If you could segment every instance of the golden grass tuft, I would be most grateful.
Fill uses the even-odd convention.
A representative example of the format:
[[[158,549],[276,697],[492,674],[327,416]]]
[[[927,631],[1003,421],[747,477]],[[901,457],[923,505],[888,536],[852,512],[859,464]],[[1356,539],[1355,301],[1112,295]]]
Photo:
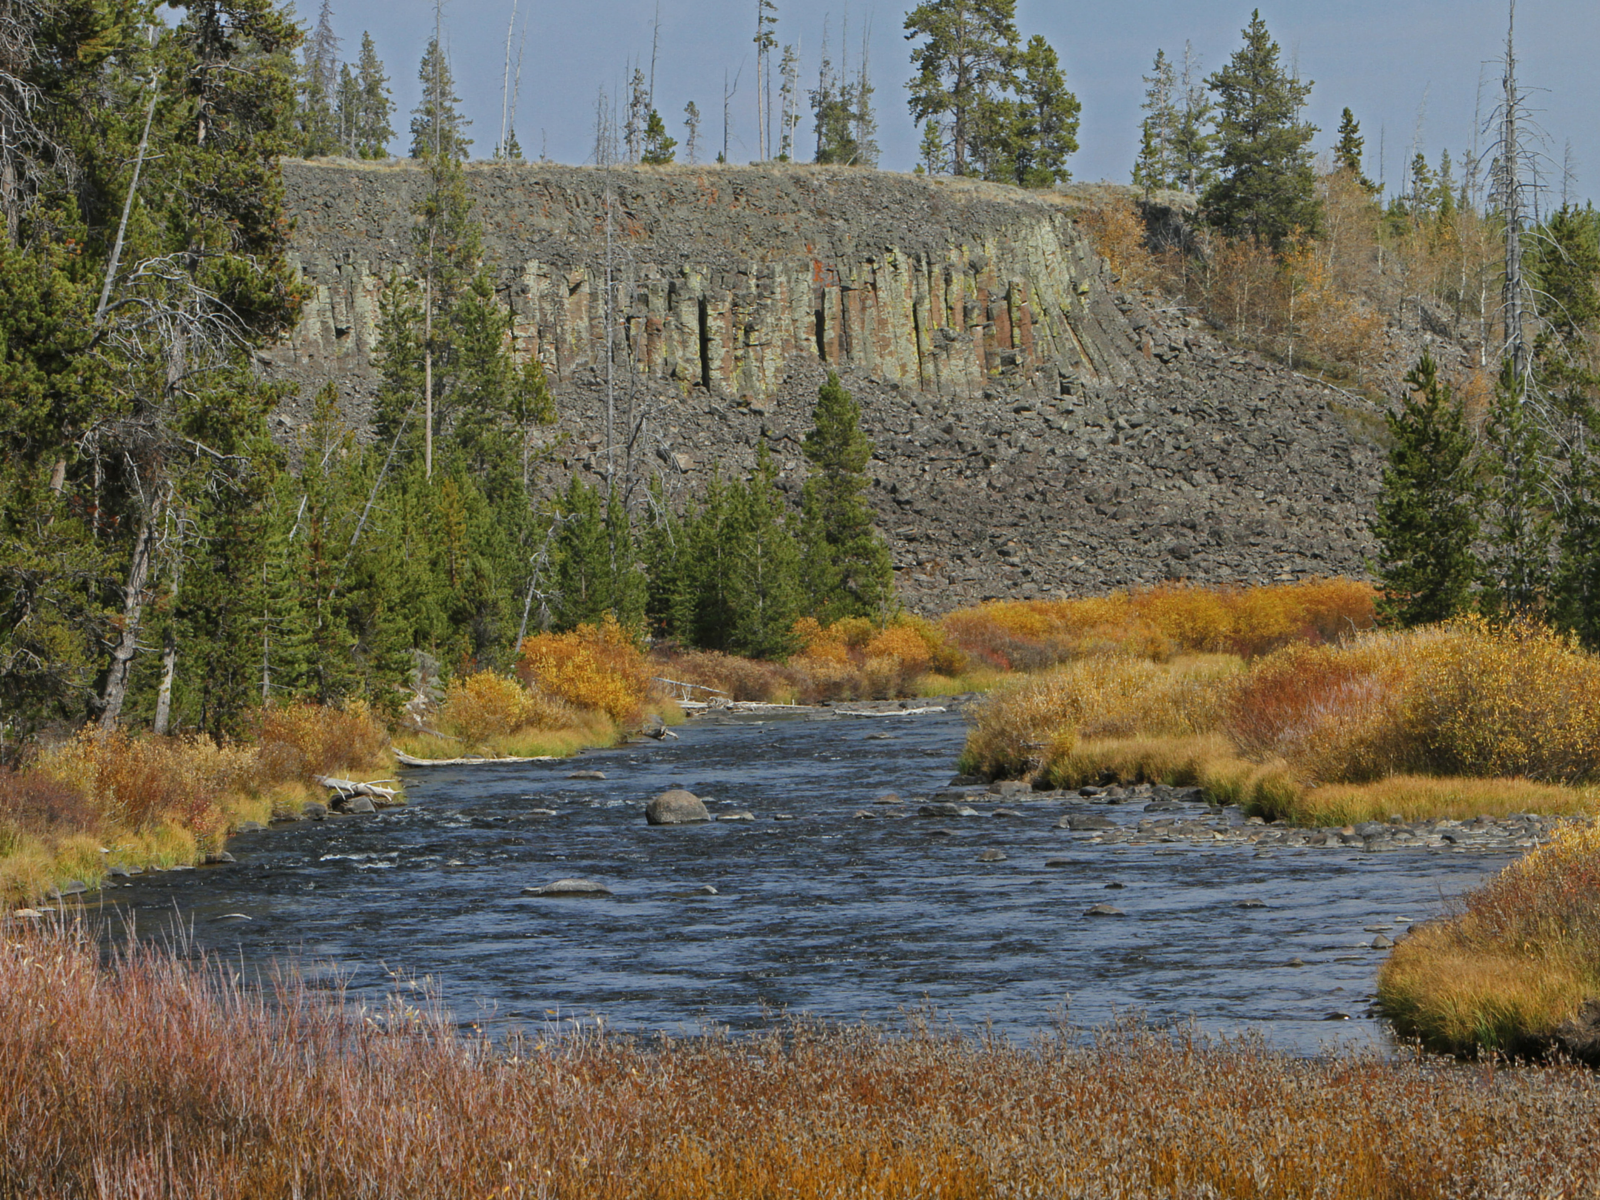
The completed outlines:
[[[1378,1000],[1399,1031],[1436,1050],[1468,1054],[1487,1049],[1521,1053],[1546,1049],[1560,1024],[1576,1014],[1583,1001],[1600,997],[1600,825],[1590,821],[1562,825],[1550,841],[1503,869],[1493,880],[1466,896],[1460,914],[1420,928],[1399,943],[1379,974]]]
[[[1211,1042],[1189,1029],[1162,1033],[1127,1022],[1086,1038],[1064,1029],[1019,1046],[993,1036],[963,1037],[914,1014],[905,1030],[787,1021],[757,1036],[630,1039],[589,1027],[494,1045],[470,1034],[413,990],[362,1007],[314,990],[286,968],[254,988],[224,965],[145,945],[126,946],[104,961],[98,940],[77,926],[28,931],[12,923],[0,938],[0,1195],[19,1197],[183,1195],[229,1200],[269,1196],[649,1200],[794,1196],[822,1200],[1147,1196],[1349,1200],[1592,1195],[1600,1184],[1600,1115],[1592,1073],[1568,1068],[1470,1073],[1346,1051],[1305,1058],[1271,1052],[1257,1039]]]

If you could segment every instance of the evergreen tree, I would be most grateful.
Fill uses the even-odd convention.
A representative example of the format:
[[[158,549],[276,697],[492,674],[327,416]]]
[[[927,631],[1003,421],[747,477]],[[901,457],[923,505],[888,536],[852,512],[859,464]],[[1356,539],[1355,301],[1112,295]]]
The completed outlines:
[[[1162,50],[1158,49],[1151,76],[1143,77],[1147,87],[1143,108],[1147,114],[1141,126],[1141,147],[1133,171],[1133,184],[1148,193],[1173,187],[1177,180],[1176,146],[1180,121],[1175,67]]]
[[[376,159],[388,156],[388,146],[394,135],[390,122],[394,108],[383,63],[378,58],[370,35],[364,32],[357,69],[357,83],[358,95],[353,136],[355,154],[362,159]]]
[[[651,107],[644,131],[642,162],[648,165],[664,165],[674,161],[675,155],[676,140],[668,136],[665,124],[657,111]]]
[[[338,151],[342,156],[356,158],[356,133],[359,122],[360,96],[356,75],[349,63],[340,66],[337,90],[336,119]]]
[[[726,588],[732,624],[726,636],[729,650],[746,656],[769,659],[784,658],[796,649],[793,628],[802,604],[801,553],[785,516],[786,506],[776,487],[776,468],[763,442],[756,469],[737,492],[731,517],[733,571]]]
[[[1554,522],[1550,504],[1549,450],[1546,435],[1524,385],[1508,359],[1502,371],[1484,438],[1489,458],[1490,475],[1486,492],[1486,551],[1482,568],[1483,601],[1488,610],[1508,614],[1530,614],[1542,608],[1551,582]]]
[[[893,598],[893,570],[888,548],[874,531],[872,513],[863,496],[868,485],[866,470],[873,447],[860,428],[860,409],[834,372],[830,372],[813,413],[814,428],[805,436],[802,449],[814,472],[806,482],[803,495],[805,572],[812,610],[821,619],[834,620],[848,616],[882,617]]]
[[[1184,66],[1181,78],[1182,103],[1178,122],[1173,135],[1172,151],[1174,171],[1174,185],[1192,194],[1199,194],[1211,185],[1216,176],[1215,151],[1216,136],[1213,125],[1215,107],[1203,82],[1197,75],[1198,61],[1191,44],[1186,43]]]
[[[984,178],[1014,183],[1024,188],[1048,188],[1071,177],[1065,160],[1078,149],[1077,134],[1081,104],[1067,87],[1056,53],[1043,37],[1035,34],[1014,62],[1018,70],[1011,83],[1017,95],[1015,100],[997,102],[992,142],[980,148],[985,162]]]
[[[1012,60],[1020,38],[1015,23],[1015,0],[925,0],[907,14],[904,27],[908,40],[923,39],[911,55],[917,74],[909,85],[911,96],[908,102],[913,120],[921,124],[933,117],[949,132],[951,170],[956,175],[970,174],[973,143],[992,105],[1013,80]]]
[[[455,94],[452,74],[448,61],[437,40],[433,38],[429,42],[421,61],[418,75],[421,97],[412,112],[410,156],[415,159],[439,157],[459,160],[464,158],[473,141],[464,134],[471,122],[459,113],[460,98]]]
[[[298,116],[298,153],[305,158],[334,154],[339,148],[339,126],[337,114],[340,42],[332,28],[332,0],[322,0],[316,30],[304,44]]]
[[[1205,191],[1204,207],[1209,221],[1229,236],[1248,237],[1277,249],[1292,236],[1316,236],[1321,220],[1309,143],[1317,129],[1299,118],[1312,86],[1286,74],[1279,62],[1279,49],[1256,10],[1243,33],[1244,43],[1224,68],[1210,77],[1209,84],[1219,97],[1220,117],[1218,124],[1220,178]]]
[[[684,110],[686,131],[685,148],[688,164],[693,165],[698,162],[699,142],[699,133],[701,121],[701,115],[695,102],[691,100],[686,105]]]
[[[1568,464],[1558,511],[1559,529],[1551,615],[1564,628],[1576,634],[1589,649],[1600,649],[1600,469],[1595,460],[1596,417],[1593,406],[1587,406],[1579,415],[1569,436]]]
[[[1426,354],[1407,375],[1399,409],[1386,416],[1392,442],[1378,500],[1374,531],[1382,553],[1376,571],[1382,586],[1380,613],[1386,620],[1405,626],[1439,622],[1467,608],[1478,567],[1473,551],[1478,529],[1476,484],[1473,477],[1472,444],[1459,402],[1438,378],[1436,362]]]
[[[687,637],[695,646],[725,651],[734,621],[730,584],[737,568],[734,532],[737,508],[737,485],[726,484],[719,474],[714,474],[698,507],[692,510],[684,522],[686,534],[685,587],[691,599]]]
[[[1377,187],[1365,176],[1363,165],[1364,143],[1359,124],[1350,108],[1346,106],[1342,113],[1339,131],[1339,139],[1334,150],[1334,158],[1338,168],[1347,171],[1368,193],[1376,193]]]
[[[936,119],[930,118],[924,125],[923,136],[919,151],[921,161],[917,169],[931,175],[944,174],[948,172],[950,164],[946,154],[946,142],[943,130]]]
[[[608,612],[626,627],[637,627],[643,619],[647,595],[646,583],[639,567],[626,510],[614,492],[603,503],[598,489],[587,486],[574,474],[558,506],[560,530],[556,540],[555,562],[557,593],[554,615],[556,627],[567,630],[581,624],[598,624]]]

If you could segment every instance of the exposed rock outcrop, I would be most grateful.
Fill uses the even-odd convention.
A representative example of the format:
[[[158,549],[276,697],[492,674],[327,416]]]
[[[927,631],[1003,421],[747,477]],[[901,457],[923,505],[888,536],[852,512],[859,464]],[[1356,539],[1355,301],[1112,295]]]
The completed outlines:
[[[1173,578],[1243,582],[1361,571],[1372,548],[1365,524],[1378,474],[1379,415],[1364,402],[1222,345],[1193,317],[1117,291],[1117,281],[1075,227],[1072,195],[1038,195],[976,183],[817,167],[613,169],[483,163],[466,172],[512,312],[518,354],[541,356],[557,391],[563,440],[551,475],[604,469],[607,261],[616,309],[614,405],[621,431],[633,431],[633,465],[660,472],[680,495],[754,463],[758,443],[770,444],[791,493],[805,473],[799,447],[823,372],[838,369],[855,393],[876,446],[873,499],[894,552],[902,597],[927,612],[986,597],[1073,594]],[[426,178],[414,165],[285,164],[297,259],[313,293],[293,338],[263,356],[271,373],[311,388],[336,376],[358,422],[372,391],[378,293],[389,272],[409,269],[411,204]],[[305,419],[303,401],[279,414],[285,426]]]

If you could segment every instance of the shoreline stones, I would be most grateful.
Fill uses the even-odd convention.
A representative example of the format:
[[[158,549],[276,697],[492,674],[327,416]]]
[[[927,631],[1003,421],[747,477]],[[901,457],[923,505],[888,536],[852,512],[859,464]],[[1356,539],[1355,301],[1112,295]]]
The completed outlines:
[[[686,789],[671,789],[657,795],[647,803],[645,812],[647,823],[653,826],[669,826],[709,822],[711,817],[702,800]]]

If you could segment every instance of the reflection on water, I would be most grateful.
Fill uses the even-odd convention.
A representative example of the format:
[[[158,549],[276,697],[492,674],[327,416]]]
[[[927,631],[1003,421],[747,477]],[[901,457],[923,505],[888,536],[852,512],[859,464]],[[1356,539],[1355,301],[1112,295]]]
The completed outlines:
[[[1507,861],[1500,855],[1314,848],[1261,854],[1240,845],[1101,846],[1055,825],[1063,813],[1092,813],[1135,824],[1144,812],[1078,800],[1006,798],[1012,817],[918,818],[916,799],[945,788],[965,733],[958,716],[690,725],[678,739],[585,756],[580,766],[605,772],[605,781],[567,780],[571,762],[410,770],[407,809],[279,827],[233,840],[234,865],[146,877],[102,894],[148,934],[180,912],[199,943],[258,965],[291,952],[344,971],[355,993],[381,993],[397,973],[432,977],[458,1019],[527,1024],[562,1016],[599,1014],[615,1025],[687,1032],[707,1020],[747,1028],[776,1008],[832,1019],[891,1020],[924,1000],[965,1026],[986,1020],[1019,1036],[1053,1023],[1068,996],[1073,1020],[1093,1026],[1129,1010],[1233,1032],[1259,1026],[1273,1044],[1301,1051],[1382,1031],[1366,1014],[1378,961],[1367,927],[1424,919]],[[671,785],[705,796],[712,814],[750,811],[756,820],[672,828],[647,827],[643,803]],[[522,897],[521,889],[565,876],[603,880],[616,896],[589,900]],[[1112,903],[1124,916],[1085,917],[1099,903]],[[987,815],[1000,801],[974,796],[972,806]],[[874,804],[888,790],[911,803]]]

